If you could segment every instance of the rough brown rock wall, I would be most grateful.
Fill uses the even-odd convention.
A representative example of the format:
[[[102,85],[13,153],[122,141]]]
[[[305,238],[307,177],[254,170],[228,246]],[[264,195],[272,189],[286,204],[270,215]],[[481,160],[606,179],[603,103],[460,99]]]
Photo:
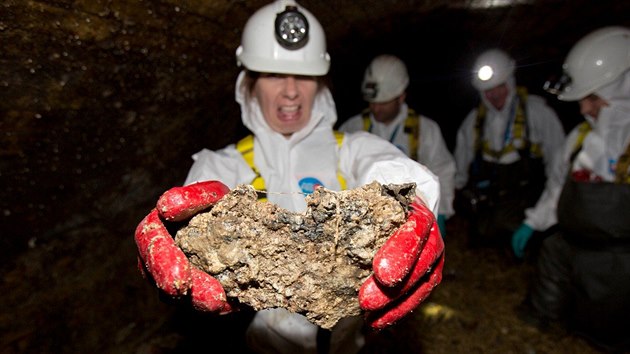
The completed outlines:
[[[1,256],[25,250],[28,244],[36,244],[84,225],[106,222],[132,210],[139,219],[161,191],[182,181],[191,161],[189,156],[204,147],[218,149],[245,134],[233,96],[233,85],[237,72],[234,55],[246,17],[268,1],[260,0],[145,0],[4,0],[0,5],[0,190]],[[357,87],[365,64],[380,51],[396,52],[409,62],[412,81],[408,98],[420,112],[439,121],[448,142],[452,141],[453,131],[476,97],[468,86],[468,66],[474,52],[487,45],[504,45],[515,51],[526,64],[522,70],[537,69],[546,62],[556,66],[571,43],[592,28],[608,23],[628,23],[629,2],[606,2],[537,0],[520,5],[491,9],[476,8],[477,1],[411,0],[325,1],[305,0],[300,3],[316,14],[326,29],[332,61],[331,79],[341,121],[363,108]],[[538,88],[542,76],[525,73],[524,77]]]

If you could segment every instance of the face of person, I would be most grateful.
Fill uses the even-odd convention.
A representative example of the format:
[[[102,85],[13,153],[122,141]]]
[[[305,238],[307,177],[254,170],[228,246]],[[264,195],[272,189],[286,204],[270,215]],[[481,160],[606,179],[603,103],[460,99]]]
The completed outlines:
[[[589,116],[595,119],[597,119],[602,108],[608,106],[608,102],[596,95],[592,94],[584,98],[579,101],[580,109],[581,114]]]
[[[375,120],[381,123],[389,123],[393,121],[398,114],[401,106],[405,99],[406,94],[405,93],[392,100],[386,102],[376,103],[371,102],[369,105],[370,110],[374,116]]]
[[[262,73],[254,85],[253,91],[260,105],[265,120],[273,130],[282,134],[287,138],[307,125],[311,117],[311,113],[314,100],[318,87],[318,83],[315,77],[307,76]]]
[[[500,110],[504,107],[507,101],[509,90],[505,83],[492,88],[487,90],[483,93],[485,97],[488,101],[495,109]]]

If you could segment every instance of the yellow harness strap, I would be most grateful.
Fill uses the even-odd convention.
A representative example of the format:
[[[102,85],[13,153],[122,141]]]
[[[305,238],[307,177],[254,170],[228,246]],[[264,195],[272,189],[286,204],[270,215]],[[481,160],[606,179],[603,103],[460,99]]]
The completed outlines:
[[[337,178],[340,184],[341,191],[342,190],[347,190],[347,184],[345,179],[341,173],[338,165],[337,174]],[[344,133],[338,131],[334,131],[334,135],[337,142],[338,149],[339,148],[341,148],[343,141],[344,137]]]
[[[249,135],[242,139],[236,144],[236,148],[241,154],[249,166],[255,174],[254,179],[249,183],[258,191],[266,191],[265,183],[254,163],[254,135]],[[258,199],[262,201],[266,201],[266,197],[264,193],[258,193]]]
[[[406,134],[408,134],[409,142],[409,157],[412,159],[417,161],[418,157],[418,151],[420,135],[420,117],[413,109],[409,108],[408,111],[407,117],[405,120],[403,129]],[[368,132],[372,132],[372,123],[370,117],[370,109],[365,109],[362,114],[363,126],[363,130]],[[393,143],[392,138],[389,142]]]
[[[615,169],[616,176],[615,183],[624,184],[630,184],[630,170],[629,172],[630,164],[630,145],[629,143],[625,151],[618,159]]]
[[[626,149],[624,153],[618,158],[615,168],[615,183],[620,184],[630,184],[630,143]],[[585,138],[592,129],[591,125],[586,121],[578,124],[578,136],[574,145],[572,152],[570,156],[570,161],[574,161],[580,151],[582,147],[583,142]]]
[[[413,109],[408,109],[408,115],[405,121],[404,131],[408,134],[409,140],[410,158],[417,161],[418,159],[418,155],[420,128],[420,117]]]
[[[589,123],[585,121],[579,124],[577,130],[578,128],[578,135],[571,154],[570,157],[569,161],[573,162],[580,150],[581,150],[583,142],[587,134],[591,131],[592,127]]]
[[[513,140],[526,138],[528,140],[526,136],[526,115],[527,89],[519,86],[517,89],[518,104],[516,107],[514,121],[512,128],[512,137],[501,150],[492,150],[488,140],[482,140],[482,130],[487,112],[487,108],[483,102],[478,106],[477,115],[475,126],[475,151],[481,148],[483,152],[498,159],[505,154],[518,150],[513,144]],[[530,154],[535,157],[542,157],[542,147],[538,144],[532,143],[529,147]]]
[[[370,111],[369,109],[365,109],[362,113],[363,129],[363,130],[367,132],[371,132],[372,126],[372,124],[370,118]]]
[[[264,180],[254,163],[254,135],[248,135],[236,144],[236,148],[241,154],[249,166],[256,175],[250,183],[256,190],[263,193],[259,193],[259,200],[263,201],[267,200],[264,193],[266,189]],[[347,184],[338,167],[337,176],[342,191],[347,189]],[[344,135],[342,132],[334,131],[335,138],[337,142],[338,147],[342,146]]]

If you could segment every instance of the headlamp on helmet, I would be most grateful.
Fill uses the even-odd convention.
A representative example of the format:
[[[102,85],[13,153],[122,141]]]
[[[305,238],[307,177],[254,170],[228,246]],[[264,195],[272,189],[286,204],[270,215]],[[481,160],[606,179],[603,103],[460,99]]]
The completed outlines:
[[[558,99],[565,101],[577,101],[593,93],[618,79],[626,70],[630,69],[630,28],[615,26],[608,26],[596,30],[586,35],[575,44],[569,52],[562,67],[564,71],[572,79],[558,89]]]
[[[566,90],[566,88],[571,86],[572,82],[572,78],[569,74],[565,72],[558,78],[557,76],[551,78],[544,83],[543,88],[544,90],[553,95],[559,95]]]
[[[490,80],[494,75],[494,71],[491,66],[487,65],[482,66],[477,73],[479,80],[484,81],[484,82]]]
[[[373,101],[378,95],[378,83],[374,82],[365,82],[362,87],[362,92],[364,100],[368,101],[369,102]]]
[[[276,38],[280,45],[288,49],[297,49],[305,45],[308,40],[309,24],[305,16],[295,6],[287,5],[285,10],[277,15],[275,21],[275,30]]]
[[[513,74],[515,69],[515,61],[504,51],[500,49],[494,48],[481,53],[476,60],[473,69],[472,83],[475,88],[480,91],[484,91],[500,85],[508,81]]]
[[[277,0],[264,6],[255,12],[248,20],[244,27],[240,45],[236,51],[237,63],[252,71],[281,74],[316,76],[323,76],[328,72],[330,65],[330,57],[326,50],[326,39],[324,31],[320,23],[314,15],[293,0]]]
[[[376,57],[369,64],[365,71],[361,89],[364,100],[373,103],[381,103],[390,101],[402,95],[405,91],[409,83],[409,77],[406,66],[401,59],[393,55],[384,54]]]

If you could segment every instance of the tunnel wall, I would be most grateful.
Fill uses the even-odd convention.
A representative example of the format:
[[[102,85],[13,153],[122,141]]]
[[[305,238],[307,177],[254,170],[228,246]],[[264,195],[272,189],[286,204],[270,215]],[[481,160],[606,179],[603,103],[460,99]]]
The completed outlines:
[[[234,55],[246,17],[267,1],[171,1],[76,0],[38,1],[6,0],[0,7],[0,133],[0,169],[1,253],[3,259],[80,227],[96,223],[132,233],[136,223],[151,208],[158,195],[168,187],[181,184],[192,161],[190,155],[203,148],[215,149],[225,146],[247,133],[240,123],[238,107],[233,99],[234,81],[238,72]],[[575,41],[590,30],[606,24],[628,24],[629,2],[553,1],[533,1],[518,6],[489,9],[472,8],[469,1],[319,1],[300,2],[319,18],[327,32],[332,64],[330,76],[340,122],[364,108],[358,89],[366,65],[372,57],[383,52],[397,54],[408,63],[411,79],[408,101],[413,108],[439,122],[449,145],[452,149],[456,128],[478,97],[469,85],[471,63],[478,52],[491,46],[500,46],[511,52],[519,62],[518,80],[538,94],[545,79],[558,69],[566,52]],[[579,120],[574,105],[563,105],[553,100],[567,130]]]

